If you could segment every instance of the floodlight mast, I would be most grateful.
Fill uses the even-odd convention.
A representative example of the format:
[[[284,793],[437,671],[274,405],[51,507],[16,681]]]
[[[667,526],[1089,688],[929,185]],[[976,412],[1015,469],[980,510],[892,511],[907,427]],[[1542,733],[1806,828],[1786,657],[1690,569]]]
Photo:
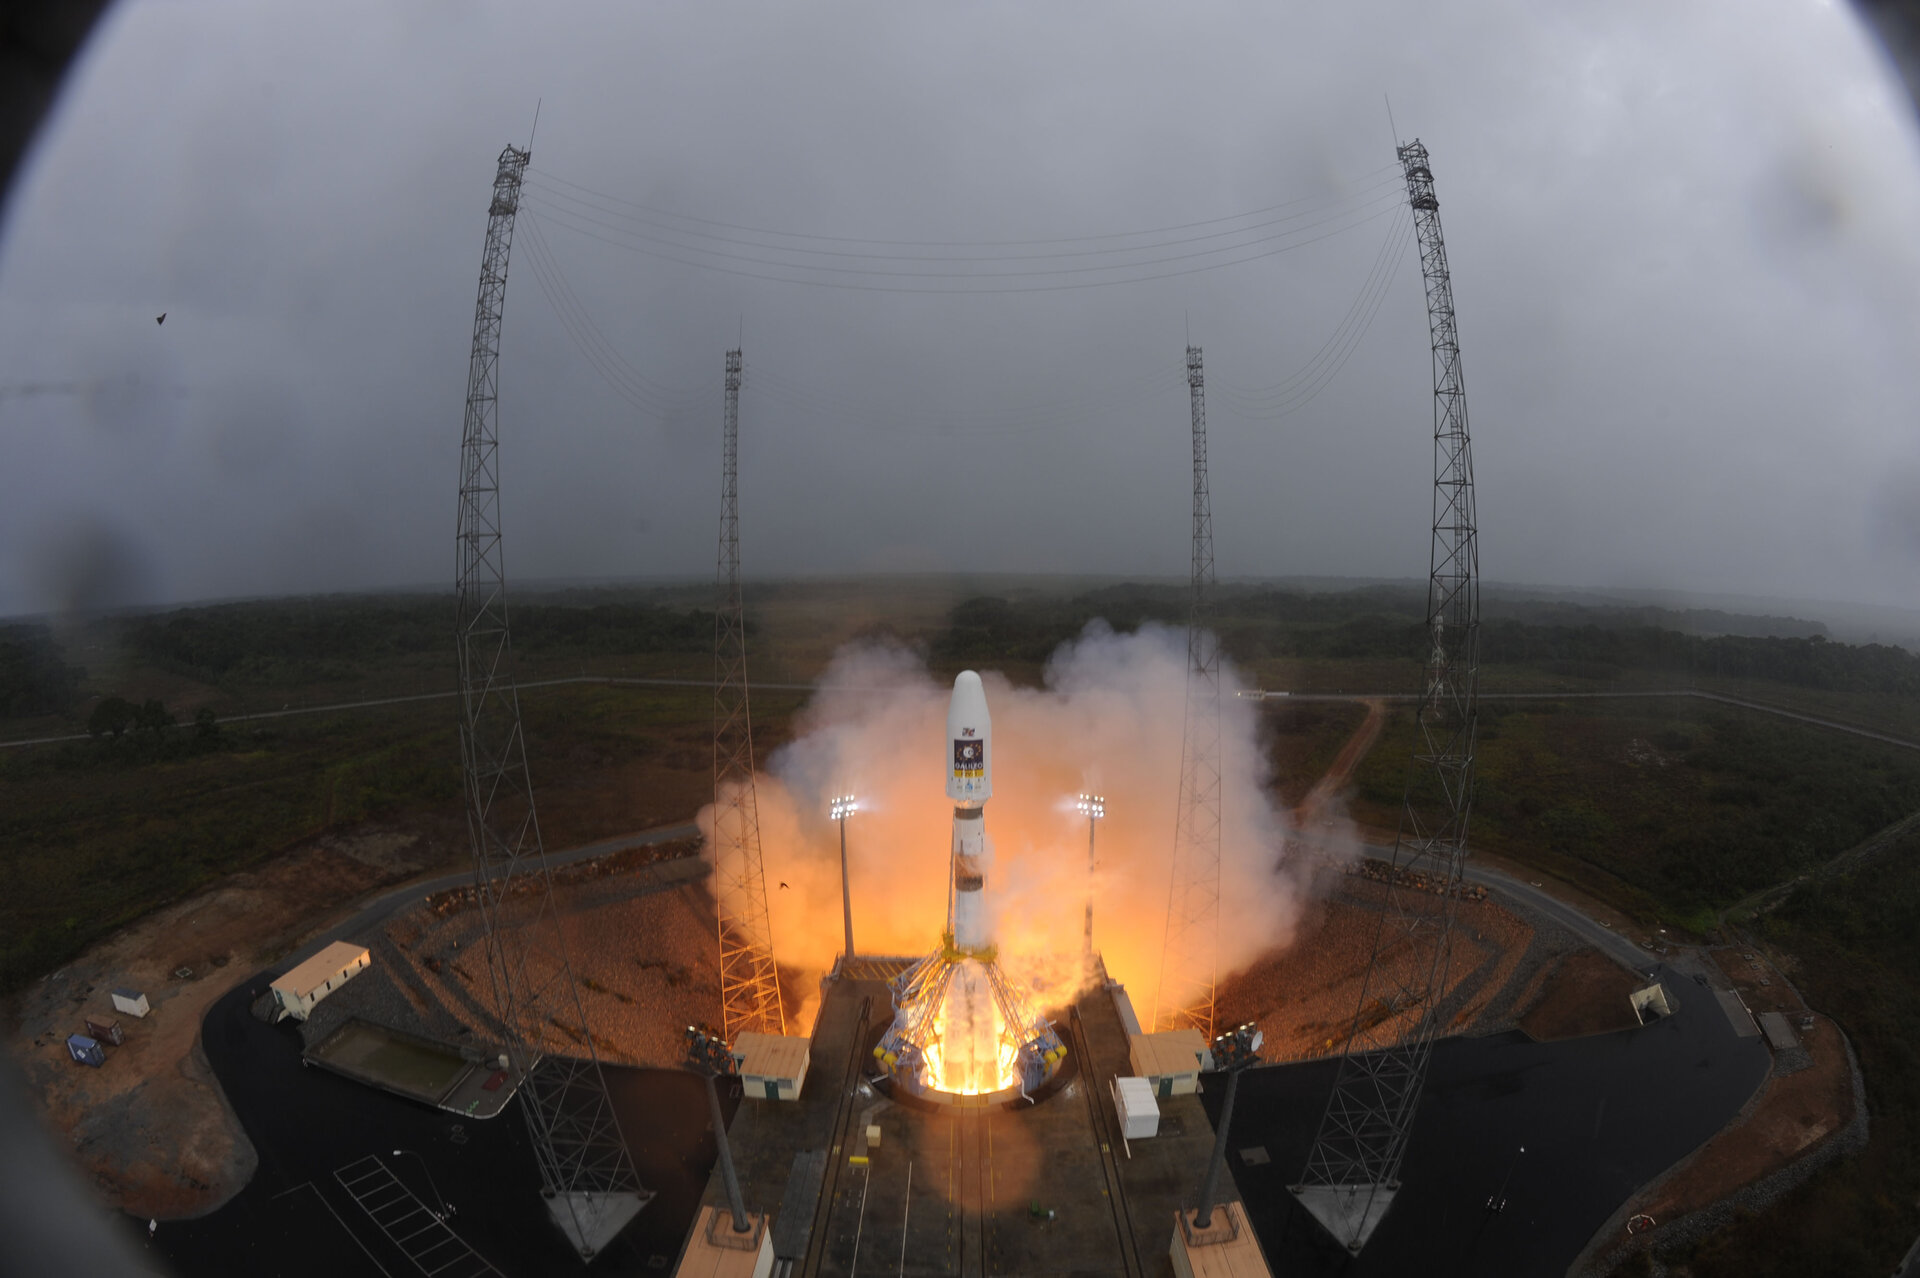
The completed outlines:
[[[1083,946],[1083,979],[1086,984],[1091,984],[1094,969],[1093,928],[1093,902],[1096,865],[1095,842],[1097,823],[1104,815],[1104,797],[1096,794],[1080,793],[1076,802],[1076,811],[1088,818],[1088,854]]]
[[[723,425],[723,486],[718,558],[720,597],[716,610],[713,859],[713,885],[717,908],[723,1035],[730,1040],[745,1030],[784,1035],[784,1015],[773,950],[759,829],[748,692],[738,536],[737,472],[739,395],[742,379],[742,352],[737,348],[726,353]]]
[[[501,153],[493,189],[477,302],[462,442],[456,545],[456,633],[461,703],[459,730],[465,797],[494,1006],[509,1063],[521,1082],[519,1093],[550,1212],[584,1260],[593,1257],[651,1196],[642,1190],[607,1091],[591,1030],[567,954],[537,820],[511,661],[499,498],[497,370],[506,279],[519,194],[530,151],[509,146]],[[542,1054],[554,1027],[584,1049],[584,1057]]]
[[[853,794],[834,798],[830,808],[830,815],[839,827],[840,854],[843,890],[844,953],[846,962],[851,962],[855,954],[850,895],[850,882],[848,865],[846,823],[848,818],[858,811],[858,802]]]
[[[1214,1144],[1201,1190],[1199,1206],[1190,1218],[1193,1230],[1204,1231],[1211,1227],[1213,1208],[1218,1205],[1220,1173],[1224,1166],[1230,1126],[1241,1072],[1258,1061],[1258,1054],[1264,1042],[1264,1035],[1255,1022],[1248,1022],[1215,1038],[1212,1047],[1215,1067],[1227,1073],[1227,1083]]]
[[[1433,382],[1434,479],[1426,637],[1428,659],[1403,812],[1370,962],[1331,1096],[1295,1196],[1350,1251],[1358,1254],[1391,1204],[1436,1035],[1441,1027],[1455,917],[1467,850],[1477,716],[1479,593],[1476,517],[1469,431],[1451,284],[1427,149],[1418,140],[1398,148],[1420,246],[1428,314]]]
[[[735,1076],[738,1065],[729,1043],[710,1026],[687,1026],[687,1065],[703,1077],[716,1143],[716,1150],[728,1203],[733,1232],[747,1234],[752,1227],[731,1153],[729,1136],[718,1094],[718,1078]]]
[[[1156,1030],[1196,1028],[1207,1041],[1215,1036],[1221,843],[1221,708],[1218,640],[1212,629],[1212,597],[1216,581],[1208,469],[1202,349],[1190,345],[1185,349],[1192,436],[1192,568],[1188,634],[1188,661],[1181,775],[1176,821],[1169,906],[1154,1017]]]

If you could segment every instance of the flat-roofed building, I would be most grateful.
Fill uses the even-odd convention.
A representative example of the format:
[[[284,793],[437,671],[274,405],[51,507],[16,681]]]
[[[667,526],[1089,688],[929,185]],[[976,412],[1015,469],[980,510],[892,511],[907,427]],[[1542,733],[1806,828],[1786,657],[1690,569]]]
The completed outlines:
[[[743,1085],[743,1093],[746,1097],[779,1100],[798,1100],[810,1062],[810,1040],[804,1037],[774,1035],[749,1031],[738,1034],[731,1048]]]
[[[281,1019],[291,1016],[304,1022],[318,1003],[368,966],[370,961],[369,951],[364,947],[345,942],[333,942],[271,983],[271,990]]]
[[[1133,1074],[1151,1082],[1156,1095],[1161,1098],[1197,1092],[1199,1073],[1212,1068],[1211,1053],[1198,1030],[1187,1028],[1159,1033],[1129,1035],[1130,1059]]]

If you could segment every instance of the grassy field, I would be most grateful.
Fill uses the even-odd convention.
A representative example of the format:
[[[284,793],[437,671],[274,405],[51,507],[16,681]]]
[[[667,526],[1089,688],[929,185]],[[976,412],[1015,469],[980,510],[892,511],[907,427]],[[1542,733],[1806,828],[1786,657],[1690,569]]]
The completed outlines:
[[[1546,869],[1651,922],[1656,918],[1704,933],[1715,927],[1717,912],[1747,894],[1810,870],[1920,806],[1920,752],[1788,720],[1692,699],[1663,698],[1642,700],[1492,702],[1482,707],[1471,845]],[[1412,710],[1401,707],[1356,775],[1355,818],[1391,828],[1398,824],[1412,742]]]

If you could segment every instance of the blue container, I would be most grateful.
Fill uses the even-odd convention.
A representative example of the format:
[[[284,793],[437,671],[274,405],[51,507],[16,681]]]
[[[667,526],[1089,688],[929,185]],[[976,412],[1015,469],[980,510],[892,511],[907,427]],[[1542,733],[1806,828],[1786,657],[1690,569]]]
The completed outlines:
[[[71,1057],[75,1062],[98,1068],[104,1064],[105,1056],[103,1047],[95,1040],[84,1035],[76,1034],[69,1036],[66,1041]]]

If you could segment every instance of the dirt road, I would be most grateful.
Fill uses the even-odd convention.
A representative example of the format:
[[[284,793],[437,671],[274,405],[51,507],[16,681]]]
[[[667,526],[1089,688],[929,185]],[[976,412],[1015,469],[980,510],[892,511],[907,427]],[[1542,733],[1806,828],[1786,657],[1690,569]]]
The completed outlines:
[[[1386,705],[1384,699],[1366,699],[1367,715],[1336,756],[1326,772],[1313,787],[1294,811],[1296,828],[1311,829],[1317,824],[1328,805],[1349,783],[1354,770],[1375,744],[1384,724]]]

